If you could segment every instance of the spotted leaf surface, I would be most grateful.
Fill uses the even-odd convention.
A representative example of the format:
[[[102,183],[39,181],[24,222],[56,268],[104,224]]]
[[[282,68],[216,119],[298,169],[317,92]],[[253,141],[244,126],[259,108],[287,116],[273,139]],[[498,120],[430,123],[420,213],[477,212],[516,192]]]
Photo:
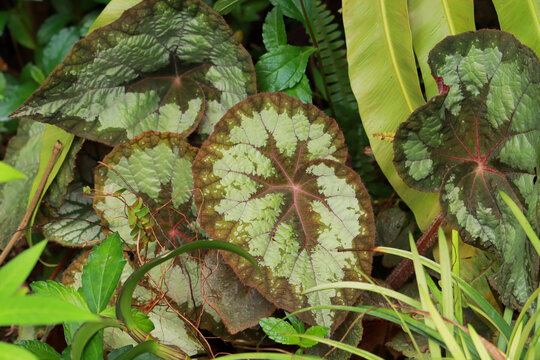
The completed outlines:
[[[128,142],[118,146],[103,159],[104,165],[97,166],[95,174],[95,187],[94,208],[101,217],[103,225],[112,232],[118,231],[123,240],[131,244],[148,236],[149,240],[157,239],[174,244],[186,240],[186,236],[193,231],[192,225],[197,213],[193,203],[193,177],[191,171],[191,165],[196,153],[195,149],[187,144],[178,133],[158,133],[150,131],[144,133]]]
[[[539,230],[540,210],[539,201],[540,186],[535,180],[540,152],[540,64],[535,54],[509,34],[499,31],[486,30],[447,37],[431,51],[429,61],[433,76],[437,79],[442,93],[415,111],[395,134],[395,164],[400,174],[408,184],[426,191],[440,191],[439,200],[447,221],[458,230],[465,241],[488,250],[497,255],[502,264],[499,271],[491,277],[491,281],[503,298],[504,303],[516,307],[523,304],[536,287],[538,271],[538,259],[525,234],[499,195],[500,189],[511,196],[527,215],[534,227]]]
[[[202,146],[193,165],[197,203],[201,208],[200,219],[202,228],[215,239],[225,240],[243,247],[256,258],[264,275],[263,279],[247,261],[228,253],[222,253],[225,260],[245,284],[257,288],[270,302],[291,312],[303,307],[333,304],[353,304],[360,293],[352,290],[328,291],[302,295],[303,291],[318,284],[343,280],[363,280],[359,272],[370,273],[371,255],[364,251],[342,252],[337,250],[353,248],[368,249],[373,245],[374,223],[369,197],[358,175],[343,164],[347,154],[342,134],[335,122],[313,106],[283,94],[259,94],[251,97],[233,107],[216,125],[216,130]],[[338,326],[345,314],[322,310],[303,314],[303,320],[313,325]]]
[[[15,117],[26,117],[56,125],[82,137],[113,145],[126,141],[147,130],[176,132],[187,136],[201,121],[201,132],[210,133],[214,125],[229,107],[256,91],[253,65],[249,55],[241,45],[233,38],[232,33],[222,18],[199,0],[146,0],[126,11],[119,19],[90,33],[86,38],[76,43],[69,54],[25,104],[14,113]]]

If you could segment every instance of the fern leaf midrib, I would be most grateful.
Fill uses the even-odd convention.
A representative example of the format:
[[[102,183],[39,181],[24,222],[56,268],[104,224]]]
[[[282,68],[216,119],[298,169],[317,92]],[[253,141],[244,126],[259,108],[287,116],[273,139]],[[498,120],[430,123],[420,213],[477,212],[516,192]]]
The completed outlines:
[[[536,27],[536,31],[538,34],[539,39],[540,37],[540,21],[538,17],[538,12],[534,3],[534,0],[528,0],[528,5],[533,16],[535,23]]]

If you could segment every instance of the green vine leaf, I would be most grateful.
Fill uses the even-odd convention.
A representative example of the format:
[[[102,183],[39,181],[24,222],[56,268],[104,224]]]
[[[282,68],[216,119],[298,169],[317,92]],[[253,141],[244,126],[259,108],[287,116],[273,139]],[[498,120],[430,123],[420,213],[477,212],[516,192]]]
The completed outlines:
[[[193,165],[197,204],[200,208],[201,227],[214,239],[227,241],[245,248],[258,262],[264,275],[264,280],[249,263],[234,255],[223,253],[224,259],[246,285],[254,287],[278,307],[291,311],[304,307],[335,304],[353,304],[360,292],[350,290],[321,292],[305,295],[303,291],[317,284],[343,280],[361,281],[362,273],[369,274],[371,266],[371,253],[362,251],[340,252],[339,249],[370,249],[374,240],[374,222],[369,197],[357,174],[344,165],[347,153],[343,137],[335,121],[313,106],[283,94],[260,94],[251,97],[233,107],[216,125],[215,132],[203,144]],[[306,323],[331,327],[338,326],[345,316],[326,309],[298,315]]]
[[[193,202],[193,177],[191,171],[191,165],[196,153],[196,149],[187,144],[179,134],[148,131],[126,143],[116,147],[103,160],[104,165],[98,166],[95,171],[95,187],[94,208],[102,220],[103,226],[113,232],[118,231],[123,240],[132,245],[136,243],[137,239],[151,241],[156,239],[173,244],[191,239],[194,232],[194,221],[197,215]]]
[[[500,197],[498,190],[504,191],[522,208],[538,231],[540,186],[535,182],[537,162],[540,154],[540,125],[536,113],[540,106],[540,63],[532,51],[518,42],[512,35],[499,31],[486,30],[447,37],[431,51],[429,62],[433,74],[443,92],[415,111],[396,133],[394,143],[396,168],[406,183],[425,191],[440,191],[439,198],[443,213],[450,225],[459,230],[464,241],[488,250],[498,256],[502,263],[500,270],[490,279],[502,297],[505,304],[515,307],[523,305],[536,286],[538,274],[538,259],[519,224]]]
[[[189,135],[202,120],[200,132],[210,133],[213,126],[229,107],[256,91],[253,66],[249,54],[233,37],[231,31],[221,17],[206,5],[197,0],[146,0],[125,11],[119,19],[90,33],[86,38],[76,43],[70,53],[52,73],[43,85],[12,116],[27,117],[61,127],[79,136],[112,145],[126,141],[147,130],[168,131]]]

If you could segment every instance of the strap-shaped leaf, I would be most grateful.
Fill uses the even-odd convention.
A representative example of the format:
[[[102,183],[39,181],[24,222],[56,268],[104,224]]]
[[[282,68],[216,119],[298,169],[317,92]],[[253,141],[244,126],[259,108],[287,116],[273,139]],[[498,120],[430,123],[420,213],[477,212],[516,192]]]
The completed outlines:
[[[193,206],[193,177],[191,171],[191,165],[197,151],[185,142],[181,135],[172,133],[159,133],[148,131],[126,143],[118,146],[103,159],[104,164],[96,168],[94,208],[102,218],[103,225],[112,231],[118,231],[122,239],[130,244],[136,243],[138,237],[144,238],[144,233],[149,231],[150,241],[156,236],[163,241],[183,241],[182,235],[193,233],[192,224],[197,214]],[[154,231],[153,226],[157,222],[159,226]]]
[[[283,94],[259,94],[251,97],[233,107],[216,125],[215,131],[202,146],[193,165],[197,203],[201,208],[200,219],[202,228],[215,239],[225,240],[243,247],[256,258],[264,275],[264,280],[249,263],[234,255],[223,253],[223,257],[245,284],[255,287],[269,300],[279,307],[292,311],[308,306],[336,304],[352,304],[360,294],[355,291],[329,291],[303,295],[303,291],[316,284],[344,280],[362,280],[361,272],[370,273],[371,255],[367,252],[337,252],[341,248],[371,248],[374,238],[374,223],[369,197],[358,175],[343,164],[346,154],[343,136],[335,122],[313,106]],[[303,320],[313,325],[336,326],[343,320],[343,314],[324,310],[303,314]]]
[[[386,177],[400,197],[414,212],[417,223],[421,229],[426,229],[439,212],[436,196],[416,191],[405,184],[398,175],[392,163],[393,155],[391,143],[377,138],[375,134],[393,133],[396,129],[416,108],[424,103],[417,73],[412,45],[412,38],[407,9],[407,0],[343,0],[343,18],[347,47],[347,57],[352,88],[357,100],[362,122],[368,136],[374,156]]]
[[[57,125],[79,136],[113,145],[130,139],[146,130],[179,132],[185,136],[192,132],[202,118],[202,131],[211,132],[213,125],[229,107],[256,91],[253,65],[249,55],[241,45],[233,38],[232,33],[222,18],[199,0],[146,0],[126,11],[119,19],[90,33],[86,38],[76,43],[70,53],[26,103],[12,115],[19,117],[30,117],[36,120]]]
[[[500,197],[499,189],[508,194],[523,208],[538,231],[539,213],[538,201],[540,188],[535,181],[537,163],[540,152],[540,124],[537,113],[540,108],[540,64],[535,54],[508,33],[486,30],[449,37],[434,47],[429,59],[432,72],[447,92],[435,97],[417,110],[400,126],[395,137],[395,164],[402,178],[411,185],[426,191],[440,191],[440,203],[444,214],[449,223],[459,230],[464,240],[494,252],[503,263],[500,270],[492,279],[506,303],[515,306],[524,303],[535,287],[538,270],[538,260],[518,223]]]

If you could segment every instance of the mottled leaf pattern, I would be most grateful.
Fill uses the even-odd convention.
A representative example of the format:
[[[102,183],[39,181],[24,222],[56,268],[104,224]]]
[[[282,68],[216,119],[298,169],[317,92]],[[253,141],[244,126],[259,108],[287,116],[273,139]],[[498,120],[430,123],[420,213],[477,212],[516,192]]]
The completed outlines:
[[[232,33],[221,17],[199,0],[146,0],[126,11],[119,19],[90,33],[86,38],[76,43],[70,53],[54,71],[43,85],[13,116],[26,117],[56,125],[82,137],[113,145],[126,141],[147,130],[177,132],[185,136],[192,132],[200,121],[202,133],[210,133],[214,125],[228,108],[256,91],[253,65],[249,55],[241,45],[233,38]]]
[[[83,186],[79,183],[74,183],[69,187],[63,203],[58,212],[55,218],[44,226],[43,232],[46,239],[55,241],[63,245],[70,246],[86,246],[92,242],[104,238],[101,228],[100,219],[97,215],[92,206],[92,198],[83,195]]]
[[[205,256],[202,276],[204,277],[203,285],[204,297],[208,303],[218,314],[230,333],[234,334],[258,324],[259,319],[270,316],[275,310],[275,306],[269,302],[254,289],[246,287],[235,275],[232,269],[227,265],[216,251],[212,251]]]
[[[10,140],[4,161],[24,174],[26,178],[12,181],[0,184],[0,248],[3,248],[11,236],[16,230],[25,213],[32,184],[39,168],[39,163],[41,147],[45,125],[24,119],[20,122],[18,131],[16,136]]]
[[[143,215],[147,218],[153,217],[152,221],[157,223],[156,229],[150,236],[168,242],[186,241],[185,235],[193,232],[192,224],[197,214],[193,204],[193,178],[190,167],[197,151],[185,142],[180,134],[168,133],[157,133],[150,130],[124,144],[118,146],[103,159],[106,166],[102,165],[96,168],[94,207],[102,219],[103,225],[111,231],[118,231],[122,239],[129,244],[134,244],[141,235],[132,233],[133,228],[129,218],[130,209],[140,197],[143,205],[148,207],[149,213]]]
[[[343,280],[362,280],[361,272],[370,273],[371,254],[363,251],[338,252],[339,248],[372,248],[374,237],[374,223],[369,197],[357,174],[343,164],[347,154],[342,134],[335,122],[315,107],[283,94],[259,94],[251,97],[233,107],[216,125],[215,131],[202,146],[193,165],[197,203],[201,208],[200,217],[201,227],[215,239],[228,241],[243,247],[257,259],[264,275],[264,280],[248,262],[230,253],[222,253],[223,257],[245,284],[256,288],[269,300],[279,307],[291,311],[308,306],[335,304],[353,304],[360,293],[352,290],[332,290],[302,295],[303,291],[318,284]],[[343,319],[343,315],[327,310],[299,314],[304,321],[314,325],[337,326]]]
[[[499,195],[498,190],[506,192],[519,204],[538,231],[540,209],[538,200],[540,187],[535,181],[537,163],[540,153],[540,122],[538,118],[540,107],[540,64],[535,54],[509,34],[499,31],[485,30],[448,37],[432,50],[429,60],[431,69],[443,92],[418,109],[400,126],[395,136],[395,164],[402,178],[408,183],[425,191],[440,191],[440,204],[447,221],[458,230],[465,241],[495,253],[502,262],[501,268],[491,279],[506,304],[516,307],[523,305],[537,284],[538,260],[523,231]]]

